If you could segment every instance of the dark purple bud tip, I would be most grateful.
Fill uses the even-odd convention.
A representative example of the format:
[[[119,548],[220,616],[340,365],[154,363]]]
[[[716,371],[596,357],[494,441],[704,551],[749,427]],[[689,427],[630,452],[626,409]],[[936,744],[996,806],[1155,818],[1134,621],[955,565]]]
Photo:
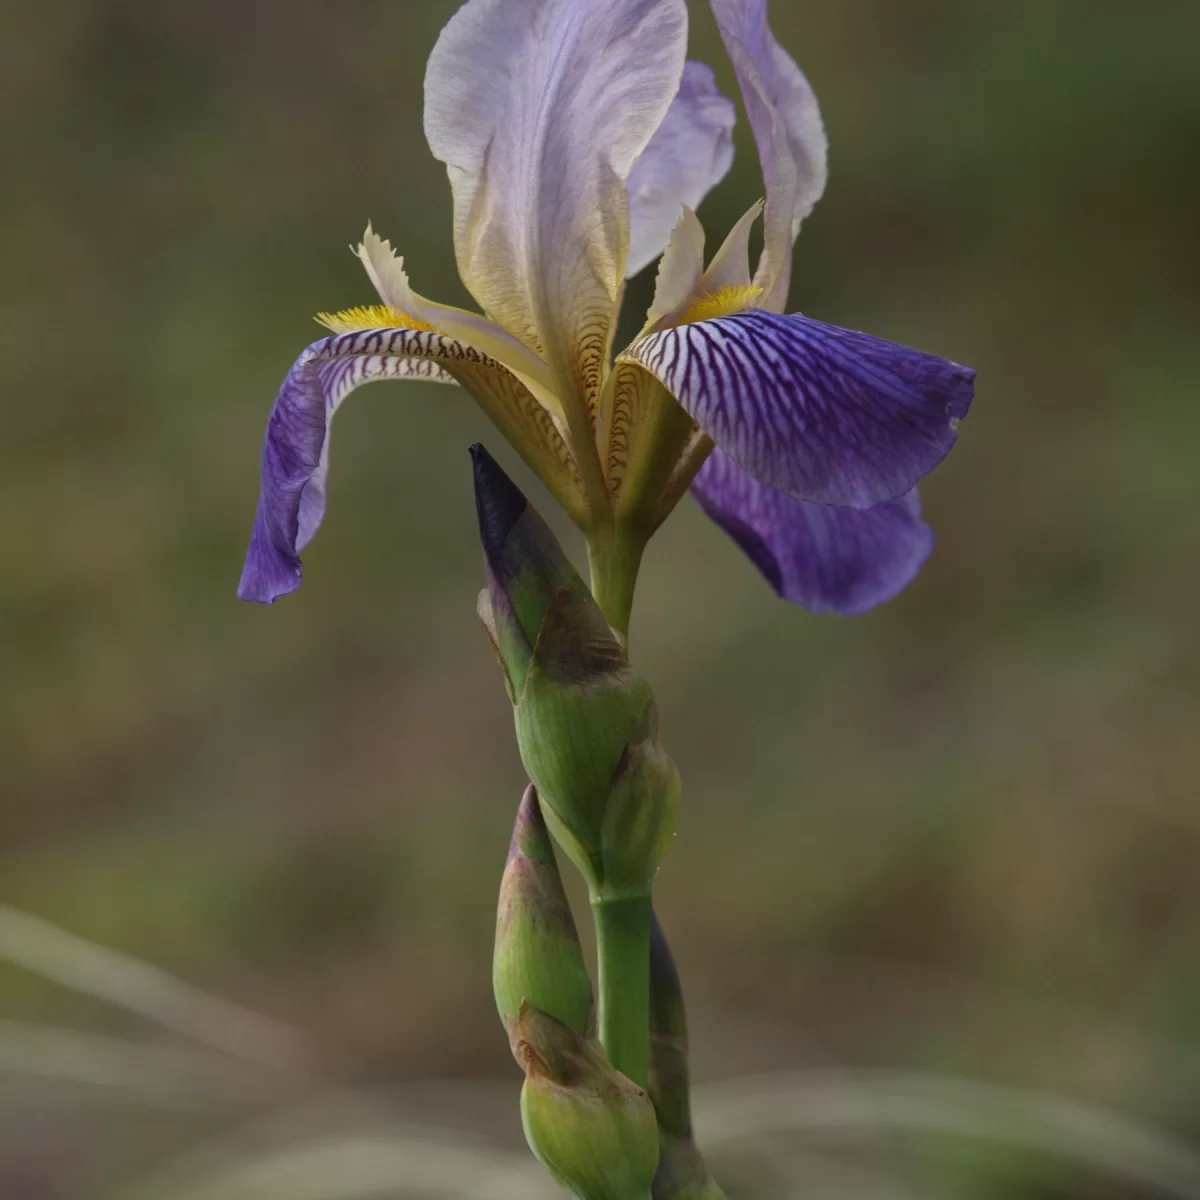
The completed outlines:
[[[486,558],[495,571],[502,562],[503,550],[509,534],[528,507],[528,500],[496,462],[481,443],[475,443],[470,449],[474,472],[476,506],[481,538]]]

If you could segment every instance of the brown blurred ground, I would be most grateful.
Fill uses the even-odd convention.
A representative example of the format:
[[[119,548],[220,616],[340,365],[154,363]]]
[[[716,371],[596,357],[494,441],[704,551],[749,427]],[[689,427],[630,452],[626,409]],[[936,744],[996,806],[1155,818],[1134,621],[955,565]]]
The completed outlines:
[[[878,1065],[953,1072],[1083,1097],[1200,1138],[1200,339],[1200,9],[1189,3],[774,1],[775,27],[821,94],[832,143],[832,181],[800,244],[793,306],[975,364],[980,391],[955,453],[923,490],[939,549],[921,579],[888,609],[851,622],[786,608],[691,504],[670,521],[648,557],[633,630],[634,652],[655,686],[687,790],[681,833],[660,879],[659,903],[689,986],[701,1077],[783,1065]],[[465,446],[500,441],[463,395],[417,384],[366,389],[338,419],[329,520],[306,556],[306,587],[268,611],[232,597],[256,494],[261,428],[279,377],[315,331],[310,314],[371,299],[347,245],[370,219],[403,250],[419,290],[458,303],[444,173],[425,148],[419,118],[424,57],[454,5],[447,0],[174,4],[114,0],[0,8],[0,247],[3,419],[0,457],[0,899],[305,1029],[340,1079],[514,1076],[490,1003],[489,946],[497,880],[521,779],[502,685],[472,607],[481,581]],[[142,1036],[133,1017],[0,965],[0,1018]],[[701,213],[720,234],[761,190],[743,128],[735,171]],[[1009,1189],[972,1160],[941,1166],[978,1196],[1099,1194]],[[727,69],[699,10],[693,51]],[[75,1135],[42,1119],[48,1159]],[[22,1163],[43,1143],[10,1125]]]

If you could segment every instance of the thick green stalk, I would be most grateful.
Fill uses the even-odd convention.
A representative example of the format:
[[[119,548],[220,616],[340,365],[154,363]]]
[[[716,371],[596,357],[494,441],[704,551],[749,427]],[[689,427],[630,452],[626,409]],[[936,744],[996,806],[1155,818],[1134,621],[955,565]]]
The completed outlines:
[[[593,897],[592,904],[597,941],[600,1038],[611,1064],[641,1087],[646,1087],[648,1080],[649,1040],[649,975],[652,904],[649,895],[614,898]]]
[[[597,944],[598,970],[598,1020],[600,1040],[612,1065],[643,1088],[647,1085],[649,1069],[650,949],[652,902],[649,894],[619,897],[591,896]],[[613,537],[588,540],[593,592],[610,626],[626,643],[635,584],[644,543],[619,545]]]
[[[653,903],[648,895],[609,897],[592,895],[592,903],[598,955],[598,1020],[600,1040],[612,1065],[643,1088],[647,1085],[649,1069],[650,939]],[[636,580],[645,541],[634,544],[610,531],[588,540],[593,593],[610,626],[626,643]]]
[[[608,623],[618,635],[624,645],[627,641],[635,588],[646,540],[626,528],[619,527],[606,536],[589,538],[588,547],[592,592]]]

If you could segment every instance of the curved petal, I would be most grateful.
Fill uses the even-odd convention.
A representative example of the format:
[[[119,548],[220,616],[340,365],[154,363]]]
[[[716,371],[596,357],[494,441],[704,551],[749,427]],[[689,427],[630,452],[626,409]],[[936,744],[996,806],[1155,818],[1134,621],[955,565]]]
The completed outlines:
[[[553,382],[544,363],[508,331],[481,315],[426,299],[413,291],[404,264],[388,241],[379,237],[369,222],[362,241],[354,252],[362,262],[383,303],[392,310],[475,348],[500,362],[519,377],[552,412],[561,413],[561,405],[551,390]]]
[[[752,281],[749,268],[749,241],[754,225],[763,209],[763,204],[760,200],[754,204],[734,226],[708,267],[698,285],[698,294],[715,294],[726,288],[746,290],[751,287]]]
[[[601,386],[625,272],[629,235],[626,178],[665,116],[679,88],[686,53],[687,15],[684,0],[468,0],[445,27],[429,60],[425,84],[425,131],[434,156],[446,163],[454,194],[456,249],[461,277],[485,311],[547,362],[564,392],[594,405]]]
[[[574,516],[578,511],[579,484],[573,461],[549,414],[509,371],[475,350],[434,332],[399,329],[380,329],[325,338],[308,347],[288,372],[270,412],[263,450],[260,497],[237,595],[242,599],[268,603],[300,586],[302,574],[299,553],[314,535],[324,516],[331,421],[344,399],[359,386],[379,380],[419,378],[462,383]]]
[[[761,298],[761,290],[752,286],[749,268],[749,239],[754,224],[763,209],[759,201],[737,222],[706,269],[704,265],[705,235],[697,216],[685,206],[682,217],[672,231],[661,260],[654,299],[648,312],[643,334],[655,328],[703,318],[692,313],[702,302],[733,296],[741,297],[745,301],[729,312],[755,306]]]
[[[792,248],[801,223],[823,193],[827,178],[827,141],[816,96],[799,67],[774,38],[767,21],[767,0],[710,0],[720,32],[735,69],[762,164],[766,198],[763,252],[755,282],[764,289],[763,307],[780,312],[786,305],[791,273]]]
[[[601,415],[601,445],[604,449],[603,465],[617,521],[629,522],[646,531],[655,528],[663,518],[662,501],[666,484],[696,433],[695,422],[653,375],[633,363],[618,361],[610,378]]]
[[[627,183],[630,207],[630,244],[626,276],[633,277],[663,252],[679,217],[681,205],[695,210],[710,190],[726,176],[734,160],[732,132],[737,117],[734,104],[719,92],[711,67],[691,60],[685,64],[680,89],[657,132],[632,168]]]
[[[646,329],[686,306],[692,297],[704,272],[705,230],[691,207],[684,206],[670,235],[657,271],[655,295],[647,315]]]
[[[815,612],[831,611],[856,616],[893,598],[914,579],[932,552],[933,532],[921,521],[921,506],[916,490],[866,511],[803,502],[753,479],[717,448],[699,472],[691,488],[703,510],[741,547],[781,597]]]
[[[658,331],[636,341],[622,357],[639,363],[657,377],[721,449],[753,476],[802,500],[865,509],[905,494],[949,452],[973,395],[975,371],[950,361],[867,335],[806,318],[754,310]]]

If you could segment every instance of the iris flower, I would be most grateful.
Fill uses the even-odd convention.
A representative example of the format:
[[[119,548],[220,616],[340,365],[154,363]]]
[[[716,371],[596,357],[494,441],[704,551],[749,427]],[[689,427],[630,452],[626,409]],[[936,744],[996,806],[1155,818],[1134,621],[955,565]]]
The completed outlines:
[[[625,633],[637,570],[646,542],[690,487],[705,512],[739,544],[780,595],[813,610],[859,613],[891,597],[912,580],[932,548],[914,485],[948,453],[973,394],[974,372],[951,361],[798,314],[785,315],[796,235],[826,185],[827,144],[815,93],[769,29],[766,0],[711,0],[761,160],[765,199],[754,205],[707,262],[704,232],[694,210],[731,166],[734,105],[717,90],[711,68],[686,59],[686,0],[468,0],[445,26],[427,64],[424,127],[431,151],[446,165],[453,193],[453,233],[459,272],[481,313],[436,304],[413,291],[401,259],[369,226],[357,252],[380,299],[375,305],[317,317],[333,334],[308,347],[290,370],[275,400],[266,432],[259,503],[239,592],[244,599],[269,602],[301,584],[300,552],[324,516],[331,418],[354,388],[379,379],[419,379],[459,385],[473,397],[587,536],[595,593],[615,629]],[[612,348],[626,280],[660,257],[654,300],[639,337],[614,356]],[[748,238],[761,216],[764,246],[752,272]]]

